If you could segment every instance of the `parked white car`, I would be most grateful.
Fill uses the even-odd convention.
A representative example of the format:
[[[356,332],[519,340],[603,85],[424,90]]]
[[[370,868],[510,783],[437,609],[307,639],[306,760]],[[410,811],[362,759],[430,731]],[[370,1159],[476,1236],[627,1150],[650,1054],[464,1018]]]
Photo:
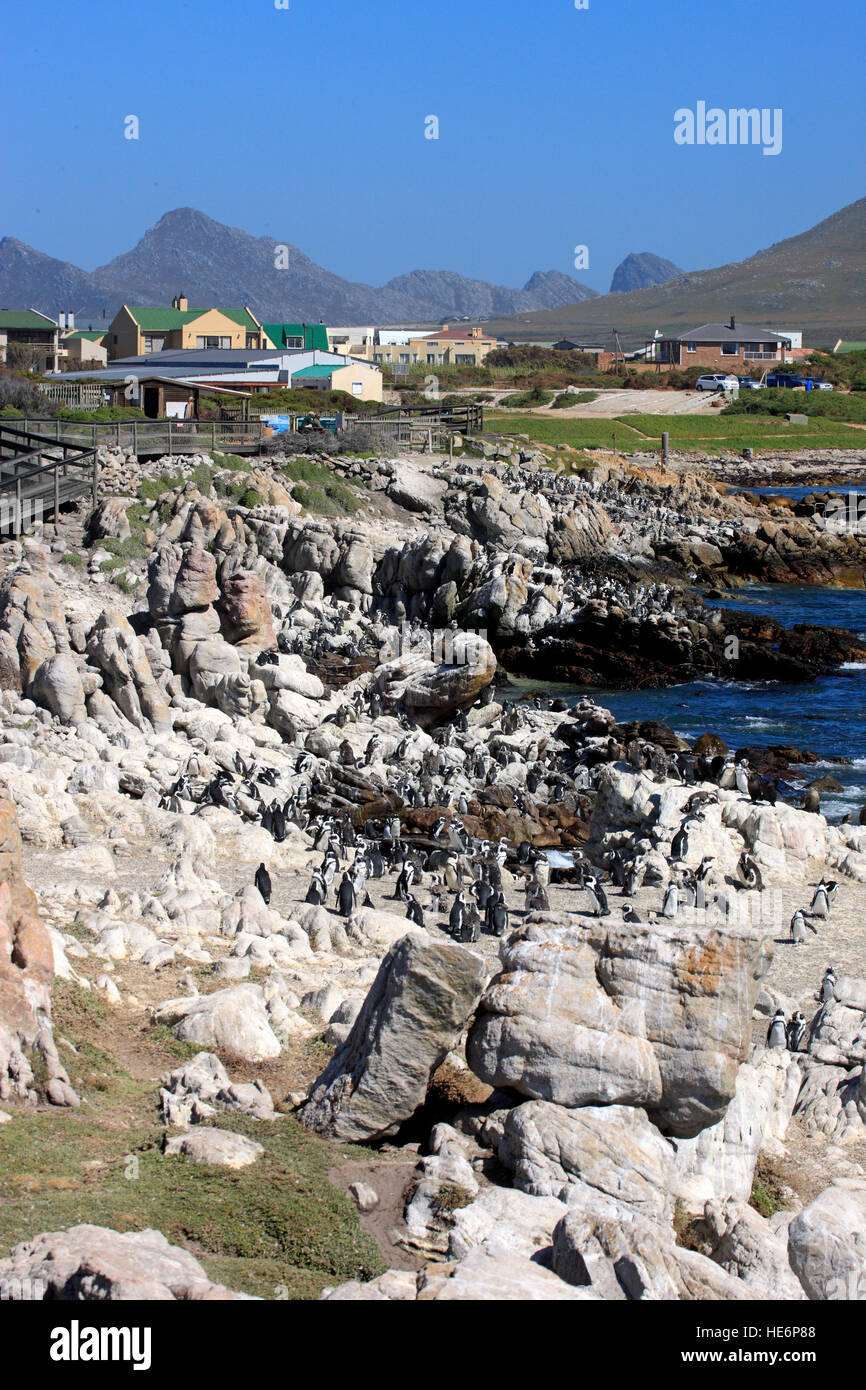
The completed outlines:
[[[701,375],[698,379],[695,388],[699,391],[710,391],[717,392],[737,388],[739,384],[737,377],[731,374],[718,373]]]

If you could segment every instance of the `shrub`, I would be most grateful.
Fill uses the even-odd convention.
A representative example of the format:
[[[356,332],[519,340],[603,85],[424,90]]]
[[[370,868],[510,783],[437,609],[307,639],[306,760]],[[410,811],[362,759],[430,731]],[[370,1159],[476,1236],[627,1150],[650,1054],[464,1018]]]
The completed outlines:
[[[238,504],[242,507],[249,509],[264,504],[264,497],[257,489],[250,487],[244,490],[238,499]]]
[[[70,550],[63,553],[60,558],[60,562],[68,566],[78,568],[83,567],[83,558],[79,553]]]

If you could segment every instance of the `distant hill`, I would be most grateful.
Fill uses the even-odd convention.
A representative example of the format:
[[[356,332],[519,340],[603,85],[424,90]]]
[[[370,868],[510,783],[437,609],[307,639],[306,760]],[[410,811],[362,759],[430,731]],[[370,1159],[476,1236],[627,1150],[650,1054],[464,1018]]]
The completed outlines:
[[[609,293],[623,293],[651,287],[683,274],[683,270],[672,262],[648,252],[629,254],[619,265],[614,272]]]
[[[535,272],[522,289],[511,289],[446,271],[417,270],[393,279],[381,288],[350,282],[319,266],[296,247],[286,243],[281,259],[287,268],[276,268],[275,237],[255,237],[242,230],[226,226],[189,207],[166,213],[132,249],[90,273],[39,252],[11,236],[0,239],[0,307],[33,307],[53,316],[62,309],[73,309],[79,321],[113,315],[122,304],[170,304],[172,297],[182,291],[193,305],[249,306],[261,320],[322,320],[331,324],[378,323],[468,317],[476,318],[552,309],[593,298],[598,293],[559,271]]]
[[[656,330],[686,329],[711,321],[726,321],[732,313],[745,322],[778,329],[805,329],[807,345],[831,347],[838,338],[866,339],[866,198],[850,204],[804,233],[778,243],[745,260],[718,268],[680,274],[658,286],[599,297],[581,304],[512,318],[495,317],[484,326],[503,337],[548,340],[564,337],[594,339],[608,334],[615,324],[625,346],[638,346]]]

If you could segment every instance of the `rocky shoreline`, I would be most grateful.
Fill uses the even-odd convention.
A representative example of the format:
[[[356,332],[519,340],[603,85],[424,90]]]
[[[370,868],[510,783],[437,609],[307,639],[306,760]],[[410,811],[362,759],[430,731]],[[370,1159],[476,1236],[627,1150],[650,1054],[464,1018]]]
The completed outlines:
[[[0,548],[0,914],[6,947],[0,982],[0,1098],[9,1132],[29,1114],[91,1106],[87,1074],[53,1027],[52,977],[111,1011],[119,1036],[165,1036],[196,1051],[152,1092],[164,1128],[160,1162],[253,1170],[288,1123],[312,1139],[371,1145],[372,1191],[352,1193],[362,1226],[379,1204],[375,1163],[396,1151],[410,1157],[415,1173],[378,1245],[390,1271],[326,1286],[326,1299],[709,1299],[845,1297],[866,1271],[860,1231],[866,1223],[866,984],[859,971],[866,890],[866,825],[828,825],[815,788],[802,808],[777,787],[798,749],[728,749],[708,736],[690,746],[663,723],[620,723],[593,699],[501,701],[496,673],[589,686],[659,686],[707,675],[802,682],[866,656],[851,634],[707,607],[696,583],[864,581],[866,548],[774,500],[727,494],[708,473],[603,458],[589,474],[552,469],[542,452],[484,458],[311,459],[301,481],[277,452],[252,465],[198,456],[149,464],[106,451],[101,506]],[[22,1229],[0,1277],[83,1291],[100,1268],[111,1297],[233,1297],[186,1250],[84,1224],[57,1235]],[[817,1192],[784,1183],[770,1220],[749,1205],[760,1164],[796,1167],[803,1152],[824,1178]],[[274,1096],[257,1072],[318,1044],[328,1050],[301,1086]],[[797,1048],[768,1046],[767,1026],[776,1010],[807,1016]],[[837,973],[821,984],[829,934]],[[430,1108],[447,1075],[453,1102]],[[311,488],[336,515],[310,511]]]

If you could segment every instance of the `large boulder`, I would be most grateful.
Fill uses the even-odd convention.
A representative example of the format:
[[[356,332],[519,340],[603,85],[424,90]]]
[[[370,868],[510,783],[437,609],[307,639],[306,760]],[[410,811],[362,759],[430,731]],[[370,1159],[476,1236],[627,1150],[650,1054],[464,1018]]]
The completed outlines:
[[[43,1090],[46,1099],[56,1105],[77,1107],[78,1099],[62,1066],[53,1037],[51,1021],[51,989],[54,973],[54,950],[49,930],[40,919],[35,896],[23,878],[20,831],[13,803],[0,787],[0,1101],[14,1100],[35,1103]],[[30,1062],[36,1052],[44,1064],[45,1082],[39,1087]]]
[[[442,660],[434,660],[412,653],[399,656],[377,668],[376,682],[387,702],[392,705],[403,704],[422,722],[427,718],[435,718],[471,703],[493,680],[496,669],[496,658],[488,642],[482,637],[472,633],[447,630],[442,637]]]
[[[604,1104],[658,1105],[662,1094],[661,1075],[653,1048],[645,1036],[641,1010],[613,1002],[598,984],[595,952],[578,930],[547,931],[538,927],[513,939],[501,949],[502,970],[486,991],[468,1039],[467,1060],[478,1078],[495,1087],[510,1087],[527,1096],[569,1106]]]
[[[270,603],[261,581],[255,574],[245,570],[236,572],[224,581],[222,595],[219,605],[225,636],[230,643],[252,650],[266,650],[277,646]]]
[[[704,1215],[713,1245],[712,1258],[729,1273],[742,1280],[752,1290],[755,1297],[796,1301],[806,1299],[802,1286],[791,1269],[785,1242],[774,1234],[767,1221],[748,1205],[731,1199],[706,1203]]]
[[[37,668],[30,686],[30,697],[67,723],[78,724],[86,720],[85,694],[77,662],[71,652],[59,652],[46,660]]]
[[[432,1075],[458,1041],[480,998],[487,974],[483,959],[457,945],[431,942],[425,934],[409,933],[389,949],[346,1041],[336,1051],[331,1062],[312,1087],[300,1117],[304,1126],[340,1140],[369,1141],[395,1133],[423,1102]]]
[[[593,1188],[654,1219],[668,1219],[673,1211],[674,1152],[641,1109],[618,1105],[566,1109],[550,1103],[532,1101],[509,1111],[498,1150],[500,1161],[512,1171],[514,1184],[525,1192],[570,1202],[570,1187]]]
[[[146,732],[150,725],[158,734],[171,732],[171,720],[166,700],[156,682],[144,645],[120,610],[108,609],[103,612],[91,630],[87,642],[87,657],[101,672],[106,690],[122,713],[138,728]]]
[[[271,1026],[270,1013],[262,986],[244,983],[206,995],[165,1001],[153,1011],[154,1022],[168,1025],[180,1040],[196,1044],[206,1048],[220,1048],[243,1059],[256,1062],[275,1057],[280,1054],[281,1044]]]
[[[788,1230],[788,1257],[792,1268],[809,1298],[817,1301],[840,1300],[863,1301],[866,1297],[866,1181],[838,1182],[824,1191],[789,1223]]]
[[[62,1231],[42,1234],[15,1246],[8,1259],[0,1260],[0,1285],[7,1300],[40,1298],[51,1301],[114,1300],[156,1301],[169,1300],[187,1301],[245,1299],[247,1295],[235,1293],[211,1281],[195,1257],[186,1250],[172,1244],[157,1230],[123,1233],[85,1223]]]

